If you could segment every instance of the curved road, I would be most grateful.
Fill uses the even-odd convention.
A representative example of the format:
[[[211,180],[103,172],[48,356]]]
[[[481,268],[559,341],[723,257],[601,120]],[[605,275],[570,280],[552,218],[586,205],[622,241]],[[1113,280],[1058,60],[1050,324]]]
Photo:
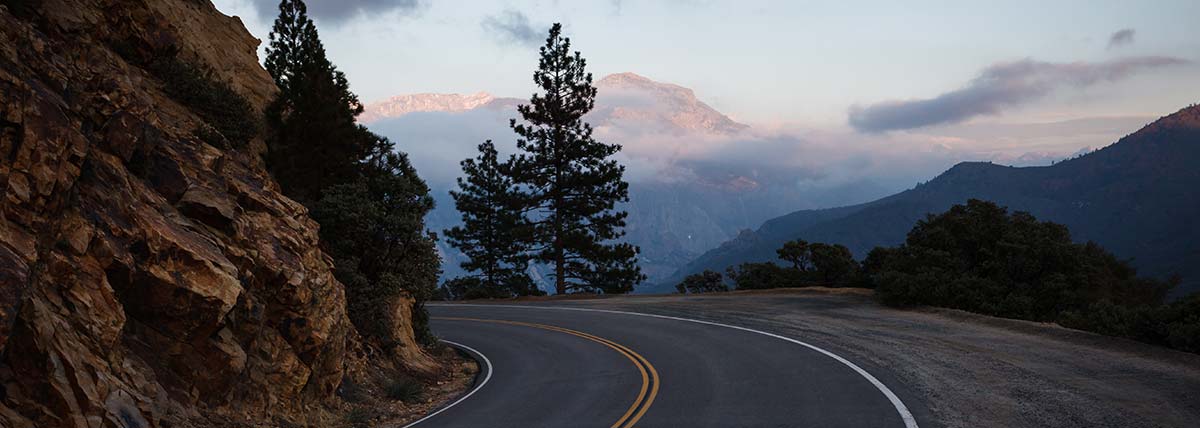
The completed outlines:
[[[832,353],[783,337],[709,323],[605,311],[561,309],[539,306],[459,305],[430,305],[433,329],[442,339],[465,348],[488,363],[471,394],[411,426],[420,427],[736,427],[917,427],[907,409],[891,389],[860,368]]]

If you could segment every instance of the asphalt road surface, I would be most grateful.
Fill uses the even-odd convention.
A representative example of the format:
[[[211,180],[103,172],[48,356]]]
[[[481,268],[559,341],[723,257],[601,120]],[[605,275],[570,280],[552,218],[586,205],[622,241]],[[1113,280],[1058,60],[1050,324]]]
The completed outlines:
[[[725,325],[616,312],[528,306],[468,305],[430,305],[433,331],[441,338],[467,350],[484,363],[475,387],[466,396],[417,423],[415,427],[904,427],[918,426],[893,390],[898,385],[885,385],[863,369],[836,355],[801,342],[804,338],[790,338]]]

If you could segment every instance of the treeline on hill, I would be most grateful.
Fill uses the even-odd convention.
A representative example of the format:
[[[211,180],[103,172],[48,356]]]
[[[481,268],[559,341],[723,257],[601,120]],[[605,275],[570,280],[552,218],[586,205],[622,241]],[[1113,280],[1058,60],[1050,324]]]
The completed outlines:
[[[423,303],[431,297],[441,268],[434,244],[435,236],[425,230],[424,215],[434,207],[427,187],[403,153],[396,152],[392,143],[355,122],[363,108],[344,75],[329,61],[313,21],[308,18],[303,0],[283,0],[279,6],[280,13],[271,31],[265,66],[279,88],[278,96],[265,111],[268,127],[266,164],[285,194],[309,208],[311,217],[319,223],[323,250],[333,258],[336,278],[345,286],[349,318],[360,333],[388,351],[398,343],[395,315],[399,295],[406,294],[415,299],[412,324],[418,340],[428,345],[436,341],[428,329]]]
[[[636,262],[638,248],[619,240],[624,234],[626,212],[615,209],[615,204],[628,201],[628,185],[623,179],[624,167],[611,158],[622,146],[595,141],[591,126],[581,118],[593,108],[596,91],[581,54],[570,50],[570,39],[561,35],[561,24],[554,23],[540,52],[539,68],[534,72],[534,81],[542,91],[533,95],[529,104],[517,106],[522,120],[512,119],[509,125],[518,136],[517,153],[502,162],[491,140],[479,145],[479,157],[460,162],[465,176],[458,179],[459,191],[450,191],[464,224],[444,232],[449,242],[469,258],[460,265],[471,275],[450,280],[439,290],[446,299],[492,298],[544,294],[534,283],[528,272],[531,263],[541,263],[553,269],[549,276],[554,279],[556,293],[626,293],[645,278]]]
[[[1165,302],[1168,291],[1178,283],[1178,277],[1168,281],[1139,277],[1127,261],[1119,259],[1094,243],[1074,243],[1066,226],[1038,220],[1026,212],[1011,212],[993,203],[973,199],[938,215],[929,215],[910,231],[905,242],[896,248],[875,247],[859,265],[844,246],[790,241],[777,251],[780,259],[791,264],[788,268],[771,263],[746,263],[727,270],[727,278],[739,289],[817,286],[841,286],[875,288],[877,297],[885,304],[901,307],[919,305],[946,307],[1002,317],[1056,323],[1065,326],[1200,353],[1200,295],[1195,294],[1174,302]],[[692,293],[728,290],[719,273],[707,271],[686,277],[676,290]]]

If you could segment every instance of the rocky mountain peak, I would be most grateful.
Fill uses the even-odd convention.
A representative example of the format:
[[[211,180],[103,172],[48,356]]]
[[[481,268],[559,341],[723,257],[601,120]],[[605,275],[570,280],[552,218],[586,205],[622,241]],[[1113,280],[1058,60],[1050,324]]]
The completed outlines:
[[[596,108],[587,117],[594,125],[680,134],[697,133],[720,135],[732,134],[747,129],[747,125],[736,122],[698,99],[692,89],[669,83],[658,82],[631,72],[607,75],[594,83],[598,89]],[[515,115],[515,106],[525,101],[519,99],[496,97],[484,91],[473,94],[449,94],[427,93],[400,95],[366,105],[358,120],[365,124],[418,112],[462,112],[482,108],[497,110],[510,110],[510,114]]]
[[[496,99],[493,95],[483,91],[472,94],[465,94],[425,93],[399,95],[380,101],[364,105],[364,111],[358,118],[359,122],[368,123],[385,118],[397,117],[416,112],[458,112],[470,110],[483,106]]]
[[[607,75],[596,83],[598,89],[597,110],[594,114],[609,123],[637,124],[644,126],[659,126],[675,133],[699,132],[709,134],[730,134],[745,130],[748,126],[734,121],[698,99],[692,89],[669,83],[658,82],[631,72]]]

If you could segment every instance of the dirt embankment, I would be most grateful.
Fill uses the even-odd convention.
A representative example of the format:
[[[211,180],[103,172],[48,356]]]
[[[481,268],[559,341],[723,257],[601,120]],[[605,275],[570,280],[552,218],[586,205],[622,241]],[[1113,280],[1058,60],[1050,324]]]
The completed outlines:
[[[899,310],[878,305],[867,290],[834,290],[810,289],[700,296],[637,296],[602,299],[553,301],[548,303],[674,315],[732,323],[784,334],[820,346],[854,361],[896,389],[924,427],[1196,427],[1200,420],[1200,356],[1130,341],[1062,328],[1055,325],[994,318],[947,309]]]

